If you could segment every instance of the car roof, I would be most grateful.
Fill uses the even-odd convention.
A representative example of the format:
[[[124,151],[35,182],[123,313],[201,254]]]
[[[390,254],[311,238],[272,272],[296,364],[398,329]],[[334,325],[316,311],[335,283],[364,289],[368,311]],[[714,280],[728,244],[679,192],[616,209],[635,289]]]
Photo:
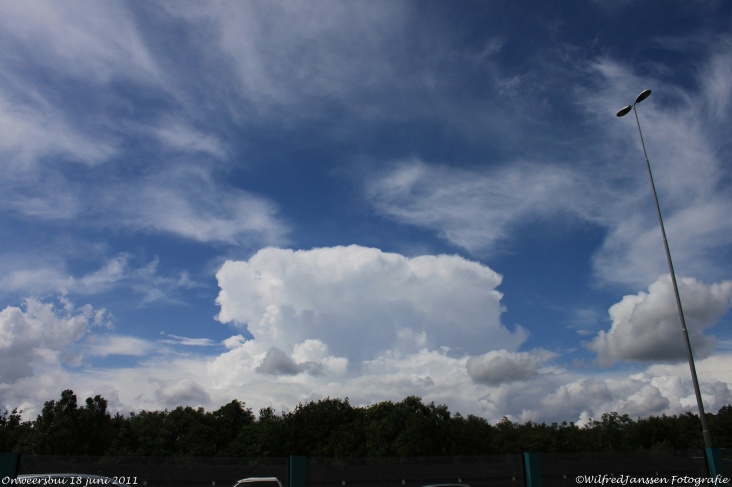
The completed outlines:
[[[275,477],[249,477],[247,478],[241,479],[237,481],[237,483],[254,482],[268,481],[275,482],[279,482],[279,480]]]

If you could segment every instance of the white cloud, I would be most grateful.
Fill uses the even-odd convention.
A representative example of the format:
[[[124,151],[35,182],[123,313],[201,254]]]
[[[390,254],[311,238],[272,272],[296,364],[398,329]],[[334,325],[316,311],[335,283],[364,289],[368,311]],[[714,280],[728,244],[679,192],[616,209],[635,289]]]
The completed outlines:
[[[240,397],[255,409],[270,405],[291,409],[299,402],[325,397],[348,397],[353,405],[368,405],[378,401],[391,400],[408,395],[417,395],[431,401],[444,402],[462,412],[477,412],[481,409],[475,398],[478,394],[477,387],[470,380],[465,371],[465,357],[455,358],[447,356],[445,351],[429,351],[425,349],[398,357],[390,353],[363,362],[357,370],[348,370],[346,358],[332,356],[322,343],[310,340],[295,347],[297,351],[291,356],[287,356],[282,352],[277,354],[281,360],[278,365],[287,364],[289,368],[282,368],[273,374],[263,374],[257,371],[269,352],[253,340],[213,359],[208,364],[208,373],[216,400],[223,401],[232,397]]]
[[[601,81],[590,88],[577,88],[574,98],[591,116],[603,134],[604,146],[598,147],[594,165],[601,165],[601,177],[596,178],[595,184],[606,186],[610,193],[600,193],[604,200],[598,222],[609,230],[603,246],[596,253],[594,263],[596,274],[603,281],[644,287],[667,269],[659,227],[634,117],[630,116],[613,121],[609,106],[617,109],[630,102],[642,88],[652,88],[654,93],[637,108],[676,270],[685,275],[692,275],[715,281],[726,277],[718,262],[719,251],[732,243],[732,225],[726,217],[732,207],[732,199],[719,183],[728,177],[724,154],[729,134],[728,123],[720,123],[729,113],[719,114],[717,102],[709,102],[723,92],[732,93],[732,80],[718,75],[729,69],[731,57],[725,49],[699,60],[701,68],[696,71],[700,89],[696,91],[683,90],[663,80],[637,75],[631,68],[611,59],[596,59],[588,68],[593,79]],[[729,44],[729,39],[720,39],[720,46]],[[722,104],[729,98],[720,96]]]
[[[445,240],[476,255],[490,256],[510,248],[511,241],[522,237],[531,224],[531,231],[542,232],[537,220],[550,228],[564,216],[607,232],[592,261],[598,282],[643,287],[667,270],[657,218],[633,116],[617,119],[615,111],[629,102],[645,87],[652,87],[655,93],[638,108],[675,265],[681,273],[716,280],[726,277],[718,258],[732,242],[732,223],[726,216],[732,208],[732,199],[724,184],[729,174],[725,156],[730,135],[729,112],[723,109],[732,97],[732,77],[724,76],[732,67],[728,50],[721,49],[700,60],[699,91],[691,92],[662,80],[636,74],[631,68],[611,58],[596,58],[571,65],[572,106],[565,107],[568,114],[584,121],[575,139],[562,140],[527,123],[511,120],[517,134],[523,134],[525,151],[509,158],[494,155],[477,169],[454,169],[465,161],[419,160],[391,162],[386,170],[368,172],[363,184],[366,199],[379,212],[396,221],[433,231]],[[728,38],[719,41],[720,46],[729,46]]]
[[[687,363],[669,365],[653,365],[641,372],[628,376],[621,373],[599,374],[592,377],[579,377],[573,380],[568,375],[554,391],[540,399],[542,415],[576,421],[582,424],[591,419],[599,420],[603,413],[616,412],[629,415],[632,419],[664,414],[671,415],[681,414],[689,411],[697,413],[697,404]],[[695,362],[706,413],[713,413],[729,403],[732,398],[729,388],[732,378],[729,367],[732,355],[717,355]]]
[[[31,219],[64,220],[81,227],[127,229],[169,233],[201,242],[239,243],[252,240],[260,244],[283,244],[286,227],[277,219],[275,206],[269,200],[228,185],[228,181],[214,179],[211,159],[227,162],[229,146],[209,129],[210,121],[202,117],[199,106],[192,108],[188,90],[196,81],[180,83],[168,59],[158,65],[156,38],[139,34],[135,8],[120,4],[101,8],[93,2],[80,1],[61,7],[51,2],[20,6],[0,5],[0,41],[5,46],[0,55],[11,67],[0,75],[0,163],[5,169],[0,189],[8,197],[0,200],[0,206]],[[128,109],[140,103],[125,88],[131,85],[130,92],[152,94],[172,102],[151,122]],[[86,97],[61,103],[70,93],[54,91],[62,86],[44,87],[30,72],[52,79],[63,76],[65,90],[84,93]],[[107,171],[80,175],[68,161],[81,162],[90,167],[109,162]]]
[[[155,350],[154,344],[148,341],[136,337],[114,334],[109,335],[91,336],[86,340],[86,354],[90,356],[101,357],[107,357],[113,355],[140,356],[146,356]]]
[[[24,309],[16,307],[7,307],[0,312],[0,348],[3,352],[0,356],[0,384],[9,385],[18,380],[33,375],[35,367],[47,363],[59,363],[63,361],[74,365],[78,360],[78,353],[67,347],[83,337],[91,327],[102,322],[104,318],[90,306],[75,308],[67,301],[61,301],[65,309],[58,309],[51,303],[46,303],[34,298],[27,298],[24,303]]]
[[[224,263],[217,276],[221,290],[217,301],[221,307],[219,321],[247,327],[255,339],[246,341],[239,335],[226,341],[229,350],[209,362],[208,371],[214,391],[245,390],[269,398],[269,404],[294,404],[315,394],[322,396],[348,396],[356,404],[368,404],[398,395],[415,394],[435,400],[457,401],[463,410],[475,411],[479,385],[471,381],[465,365],[469,354],[501,349],[511,356],[532,362],[527,355],[510,355],[526,338],[526,333],[521,327],[512,333],[500,323],[502,295],[496,289],[502,278],[489,268],[456,256],[425,256],[410,258],[370,248],[351,246],[297,251],[273,248],[263,249],[247,261]],[[541,350],[539,362],[550,360],[554,355]]]
[[[136,29],[132,17],[122,4],[101,6],[93,2],[71,2],[64,6],[46,1],[29,4],[0,4],[0,42],[5,46],[0,55],[6,69],[0,76],[0,150],[6,174],[35,168],[41,158],[59,157],[93,165],[106,161],[118,151],[116,136],[98,130],[107,123],[84,125],[87,121],[73,120],[54,96],[42,83],[31,81],[22,73],[44,71],[48,79],[61,78],[78,82],[104,85],[114,79],[155,81],[158,77],[156,68]],[[72,217],[77,201],[59,188],[46,185],[42,199],[34,192],[28,197],[14,199],[13,210],[47,217]],[[43,178],[49,178],[47,169]]]
[[[732,92],[730,79],[732,79],[732,56],[730,53],[732,45],[732,40],[728,36],[714,39],[717,49],[710,61],[704,68],[703,72],[698,75],[703,84],[703,89],[706,99],[705,108],[711,111],[714,116],[721,122],[728,120],[732,103]]]
[[[538,217],[548,218],[569,212],[583,213],[588,211],[581,189],[584,185],[579,173],[569,168],[549,163],[518,163],[501,167],[492,166],[482,170],[458,170],[426,164],[418,159],[396,164],[395,169],[371,177],[366,184],[366,196],[376,208],[399,221],[438,231],[440,236],[452,243],[475,253],[494,252],[505,248],[516,227]]]
[[[285,3],[249,3],[227,2],[212,4],[189,5],[184,9],[166,5],[171,15],[184,18],[194,26],[202,22],[217,27],[204,29],[206,42],[214,41],[224,54],[226,67],[232,69],[238,81],[237,92],[247,101],[241,104],[258,115],[282,114],[282,109],[297,108],[286,112],[288,117],[310,117],[322,110],[323,102],[334,101],[355,105],[359,112],[374,111],[366,101],[388,89],[394,90],[407,83],[394,73],[399,70],[398,51],[392,49],[393,43],[403,35],[406,5],[389,3],[363,4],[359,3],[333,4],[315,4],[297,1]],[[240,116],[252,116],[241,109]]]
[[[158,403],[170,407],[174,407],[186,405],[195,406],[207,406],[210,402],[210,397],[204,388],[193,379],[188,377],[183,377],[175,380],[163,382],[155,391],[155,397]],[[157,382],[153,379],[152,382]]]
[[[173,149],[186,153],[193,153],[198,152],[210,155],[218,159],[223,159],[226,155],[226,148],[222,141],[212,135],[203,133],[176,120],[165,120],[158,123],[158,125],[152,128],[153,134],[165,145]]]
[[[101,5],[92,1],[76,1],[61,5],[48,1],[41,1],[28,4],[3,4],[0,8],[0,23],[5,36],[14,38],[23,47],[23,57],[31,57],[33,62],[44,65],[52,65],[58,72],[85,79],[91,78],[98,82],[105,83],[116,77],[147,79],[157,77],[156,67],[138,32],[132,15],[124,4]]]
[[[526,338],[526,331],[520,327],[511,332],[500,323],[502,294],[496,290],[502,278],[489,268],[456,256],[424,256],[408,258],[401,255],[353,245],[348,247],[320,248],[307,251],[296,251],[273,248],[263,249],[247,261],[227,261],[216,274],[221,290],[216,302],[221,306],[218,320],[247,327],[257,342],[289,351],[296,345],[310,339],[321,341],[337,356],[346,357],[353,365],[386,352],[409,353],[424,348],[446,347],[455,355],[475,354],[502,348],[516,350]]]
[[[215,344],[213,340],[206,338],[193,338],[180,336],[161,332],[161,335],[168,337],[158,341],[169,344],[189,346],[204,346],[202,347],[212,346]]]
[[[305,374],[313,376],[325,376],[331,379],[337,379],[346,375],[348,363],[348,359],[344,357],[337,357],[330,354],[326,345],[318,340],[307,340],[294,346],[294,352],[289,354],[279,348],[260,343],[256,340],[246,341],[238,335],[224,341],[230,350],[213,359],[208,365],[209,371],[217,387],[225,389],[234,385],[261,379],[264,375],[284,377]],[[296,381],[308,381],[304,377],[298,377]]]
[[[291,410],[299,403],[326,397],[348,397],[357,407],[416,394],[426,401],[447,404],[451,411],[482,416],[492,423],[506,416],[515,421],[586,421],[590,418],[599,419],[604,412],[617,412],[635,417],[663,414],[679,414],[697,408],[686,364],[655,365],[629,376],[622,372],[586,373],[548,364],[556,358],[551,352],[537,351],[543,365],[537,370],[529,354],[501,352],[485,355],[510,359],[520,367],[531,364],[530,372],[515,380],[505,376],[503,383],[479,383],[471,379],[466,370],[466,357],[450,357],[446,349],[432,350],[424,349],[399,355],[388,351],[349,370],[345,367],[346,359],[334,357],[322,341],[310,340],[297,344],[290,355],[281,350],[280,363],[296,364],[290,373],[263,374],[258,371],[270,349],[267,345],[235,336],[228,340],[230,349],[214,357],[155,354],[133,367],[117,368],[63,368],[54,353],[36,361],[32,374],[0,387],[0,395],[6,408],[24,405],[27,419],[33,419],[45,400],[56,398],[62,388],[72,388],[79,396],[101,394],[115,403],[110,407],[116,411],[156,410],[187,405],[215,408],[235,398],[242,400],[256,411],[267,405],[279,410]],[[714,412],[732,400],[730,392],[732,355],[716,355],[696,362],[707,412]],[[311,373],[314,365],[319,367],[318,373]]]
[[[667,398],[663,396],[660,390],[654,386],[649,384],[643,386],[638,390],[629,395],[626,400],[620,401],[616,409],[623,411],[631,417],[636,418],[642,415],[647,416],[650,414],[657,415],[668,408],[669,402]]]
[[[2,166],[6,173],[15,183],[26,186],[25,190],[32,189],[33,185],[28,183],[27,176],[30,171],[35,171],[39,160],[44,157],[55,156],[91,165],[105,161],[117,152],[114,142],[98,138],[93,138],[78,131],[59,109],[48,101],[40,94],[33,93],[27,94],[4,90],[0,79],[0,154],[3,154]],[[33,199],[34,194],[15,202],[9,201],[4,204],[14,210],[33,215],[55,218],[72,214],[79,202],[58,190],[59,181],[54,179],[54,173],[49,170],[38,176],[45,183],[47,193],[41,202]],[[22,104],[10,100],[18,98],[30,98]]]
[[[544,350],[534,350],[530,352],[510,352],[506,350],[495,350],[479,356],[470,357],[466,364],[468,374],[474,382],[493,385],[509,382],[520,381],[537,376],[543,363],[557,357],[555,353]]]
[[[483,416],[493,423],[505,415],[516,421],[586,421],[612,411],[635,416],[683,413],[696,407],[686,364],[653,365],[636,373],[569,370],[556,363],[560,356],[548,350],[518,351],[526,336],[522,329],[511,333],[500,324],[500,277],[488,268],[455,256],[426,256],[411,258],[367,248],[352,246],[299,251],[265,248],[247,261],[225,263],[219,271],[221,320],[238,325],[248,324],[253,340],[237,334],[222,342],[227,350],[215,356],[178,355],[155,352],[151,344],[131,336],[90,333],[91,327],[104,326],[105,316],[90,306],[78,308],[66,299],[57,307],[29,299],[26,311],[11,307],[0,313],[3,372],[0,394],[6,407],[24,405],[30,415],[62,388],[72,388],[80,394],[112,396],[118,410],[160,409],[184,405],[216,407],[237,397],[255,410],[267,406],[286,411],[301,402],[326,397],[349,397],[355,406],[412,395],[448,405],[452,411]],[[668,319],[671,336],[679,338],[673,305],[668,282],[661,278],[645,293],[627,297],[610,311],[614,321],[638,342],[644,342],[633,326],[643,319]],[[732,282],[707,285],[684,279],[682,289],[688,314],[703,330],[727,309],[732,291]],[[730,355],[719,354],[696,361],[706,407],[711,413],[730,401]],[[89,369],[77,366],[87,357],[123,354],[144,358],[134,367]],[[611,340],[613,327],[603,342],[615,361],[626,345]],[[400,323],[379,321],[392,314]],[[171,340],[187,344],[188,339],[172,335]],[[374,311],[383,307],[389,314]]]
[[[122,279],[129,272],[128,267],[128,263],[130,256],[126,254],[120,254],[110,259],[98,270],[83,276],[74,283],[74,280],[70,279],[74,291],[84,293],[93,292],[97,292],[101,289],[107,289]],[[67,292],[68,288],[63,290]]]
[[[246,342],[246,339],[241,335],[234,335],[222,341],[222,344],[228,349],[233,349],[238,347],[242,344]]]
[[[0,289],[6,292],[19,291],[25,293],[43,293],[62,290],[68,285],[68,278],[60,269],[51,266],[39,265],[37,262],[34,268],[11,269],[5,267],[2,278],[0,278]],[[9,262],[4,265],[8,266]]]
[[[502,51],[506,43],[506,39],[505,38],[493,36],[487,40],[483,49],[478,56],[481,58],[493,56],[493,55]]]
[[[607,382],[601,379],[589,378],[585,378],[559,385],[554,391],[541,398],[541,409],[546,414],[556,414],[560,412],[565,415],[565,420],[569,421],[582,417],[582,413],[592,412],[590,418],[597,411],[602,411],[605,405],[612,402],[613,395]]]
[[[274,375],[295,375],[303,371],[303,368],[284,352],[276,347],[271,347],[266,353],[261,363],[257,368],[256,371],[260,373]]]
[[[301,343],[295,345],[292,357],[296,362],[303,365],[305,369],[311,372],[323,373],[337,376],[341,376],[346,373],[348,364],[348,359],[344,357],[337,357],[330,354],[327,345],[318,340],[308,339]]]
[[[138,182],[132,187],[125,185],[113,188],[105,188],[104,193],[99,195],[97,202],[102,202],[104,213],[109,220],[99,221],[99,225],[120,224],[134,230],[150,230],[172,234],[200,242],[224,242],[232,244],[257,241],[267,244],[282,243],[289,229],[277,216],[276,206],[266,199],[247,191],[227,186],[213,177],[209,168],[186,164],[170,169],[163,169],[160,173],[151,175]]]
[[[640,361],[655,361],[680,360],[687,356],[670,276],[660,278],[649,287],[648,292],[625,296],[622,300],[611,307],[609,311],[613,323],[608,331],[600,331],[592,341],[586,344],[587,348],[597,353],[597,361],[605,365],[627,360]],[[714,338],[703,334],[703,330],[713,325],[730,308],[732,296],[732,281],[726,281],[708,286],[691,278],[677,279],[687,328],[695,354],[702,356],[709,354],[714,344]]]
[[[76,276],[70,274],[63,263],[58,262],[60,257],[73,258],[79,249],[69,250],[65,249],[60,251],[47,262],[37,259],[31,260],[22,255],[17,259],[12,259],[0,265],[3,272],[0,278],[0,291],[13,293],[32,294],[59,293],[65,295],[69,294],[88,295],[103,293],[127,285],[136,293],[142,297],[142,303],[146,304],[156,301],[176,302],[179,291],[201,287],[200,283],[192,281],[185,272],[174,275],[162,275],[158,270],[159,259],[156,257],[146,263],[138,264],[133,256],[127,253],[122,253],[103,259],[98,269]],[[66,250],[70,254],[62,255]]]
[[[713,412],[724,406],[732,403],[732,394],[729,387],[732,382],[730,375],[732,368],[732,355],[726,354],[717,354],[713,356],[695,361],[695,367],[706,412]],[[697,406],[695,394],[692,385],[690,368],[687,361],[676,364],[656,364],[649,367],[641,377],[655,385],[668,398],[674,410],[696,410]]]

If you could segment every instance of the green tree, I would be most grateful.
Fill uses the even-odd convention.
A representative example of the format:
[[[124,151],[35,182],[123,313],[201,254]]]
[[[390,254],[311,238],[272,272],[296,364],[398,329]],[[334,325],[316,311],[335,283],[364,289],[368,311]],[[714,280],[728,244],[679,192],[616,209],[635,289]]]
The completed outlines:
[[[231,402],[221,407],[217,410],[211,413],[213,427],[216,433],[216,448],[217,454],[227,456],[231,454],[231,445],[240,433],[245,427],[254,423],[256,418],[250,408],[246,408],[244,403],[237,400],[232,400]]]
[[[294,411],[284,416],[284,426],[288,434],[287,442],[295,453],[311,456],[332,457],[337,457],[358,455],[363,447],[363,441],[362,428],[359,421],[361,416],[350,404],[348,399],[336,399],[326,398],[316,402],[312,401],[306,404],[299,404]]]
[[[390,401],[385,401],[370,406],[366,408],[364,420],[364,428],[366,456],[396,456],[393,447],[394,442],[402,427],[403,421],[398,415],[397,405]]]
[[[10,413],[6,410],[0,414],[0,452],[8,452],[23,453],[23,439],[29,436],[32,432],[32,423],[27,421],[22,421],[21,412],[14,408]]]
[[[203,408],[179,407],[171,411],[143,411],[137,414],[131,414],[129,419],[131,426],[130,431],[123,429],[118,430],[118,440],[120,432],[130,437],[136,454],[147,456],[212,456],[216,454],[217,448],[217,436],[211,415],[206,415]]]
[[[439,455],[452,449],[452,437],[449,433],[452,416],[445,405],[436,406],[433,402],[427,405],[423,404],[421,398],[414,396],[409,396],[399,403],[393,403],[389,401],[376,404],[368,408],[364,418],[366,455],[371,456],[410,456]]]
[[[460,413],[456,413],[452,418],[449,429],[451,437],[451,449],[450,454],[455,455],[486,455],[495,453],[493,441],[493,432],[494,428],[483,418],[472,415],[468,415],[465,419]]]
[[[716,415],[707,415],[710,430],[715,446],[726,448],[732,447],[732,405],[725,405],[718,411]]]
[[[497,453],[501,454],[518,453],[525,451],[521,444],[521,431],[518,424],[510,420],[505,416],[495,425],[495,433],[493,437],[493,450]]]
[[[530,452],[555,452],[557,449],[557,443],[558,437],[557,432],[559,428],[557,424],[547,425],[544,423],[536,423],[529,421],[523,425],[517,426],[521,449]]]
[[[203,408],[181,407],[179,406],[168,413],[163,423],[162,432],[167,449],[173,455],[202,457],[215,455],[217,444],[216,431],[206,416]]]
[[[64,390],[58,401],[53,400],[45,402],[42,410],[30,429],[29,438],[24,448],[28,453],[62,455],[104,455],[111,442],[113,433],[110,416],[107,410],[107,401],[98,395],[93,398],[87,398],[83,407],[79,408],[77,404],[77,396],[70,390]]]
[[[698,415],[688,411],[678,416],[675,431],[675,441],[671,440],[676,449],[699,448],[704,448],[704,442],[701,423]]]
[[[555,431],[556,438],[555,443],[555,452],[574,452],[583,451],[585,447],[581,429],[573,422],[568,423],[564,420],[557,428]]]
[[[633,422],[627,414],[620,415],[616,412],[602,414],[600,422],[593,422],[593,428],[599,433],[596,437],[598,442],[595,446],[600,451],[618,451],[631,449],[627,443],[627,433]]]
[[[77,455],[210,456],[286,456],[292,454],[332,457],[365,456],[413,456],[513,454],[525,451],[564,452],[700,448],[703,443],[698,416],[689,412],[678,416],[653,416],[632,421],[628,415],[611,412],[581,428],[572,423],[515,423],[504,416],[494,427],[483,418],[450,413],[446,405],[425,404],[420,397],[409,396],[397,403],[386,401],[362,408],[353,408],[347,399],[328,398],[299,405],[291,412],[279,416],[272,408],[261,408],[258,419],[242,401],[234,400],[210,413],[201,408],[178,407],[170,411],[146,411],[110,417],[106,400],[100,396],[88,398],[80,408],[73,390],[64,390],[58,400],[47,401],[34,422],[23,422],[18,411],[0,413],[0,450],[31,454]],[[732,406],[728,405],[707,416],[716,446],[725,447],[732,445]]]
[[[452,449],[451,438],[449,434],[449,428],[451,420],[451,414],[446,405],[435,405],[433,401],[428,404],[423,404],[421,398],[413,396],[409,396],[398,404],[404,423],[404,427],[395,440],[394,448],[398,456],[428,456],[445,455]]]
[[[80,447],[80,440],[78,432],[79,418],[76,395],[70,390],[65,390],[61,393],[61,397],[58,401],[52,400],[46,401],[40,415],[36,419],[34,423],[31,444],[32,453],[39,454],[71,455],[78,454]]]
[[[287,440],[284,419],[275,412],[272,407],[260,408],[258,420],[243,427],[237,436],[230,444],[228,451],[235,456],[253,457],[260,456],[286,456],[291,453]]]
[[[164,434],[164,423],[168,413],[167,411],[146,411],[144,410],[138,413],[131,413],[128,419],[129,425],[129,432],[125,434],[129,435],[129,441],[132,445],[132,449],[136,455],[145,456],[160,456],[173,455],[173,450],[166,440],[168,440]]]
[[[123,456],[133,456],[137,454],[138,443],[132,427],[132,421],[118,413],[110,419],[110,443],[107,452],[108,455]]]
[[[103,455],[109,447],[111,443],[113,432],[111,424],[111,417],[107,410],[107,401],[97,394],[94,398],[87,398],[84,407],[77,410],[77,419],[78,453],[86,455]]]

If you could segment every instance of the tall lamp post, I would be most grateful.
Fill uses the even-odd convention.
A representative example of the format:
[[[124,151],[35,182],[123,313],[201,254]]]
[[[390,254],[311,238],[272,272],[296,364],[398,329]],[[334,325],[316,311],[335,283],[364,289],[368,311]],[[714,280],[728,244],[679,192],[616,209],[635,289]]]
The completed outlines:
[[[623,108],[617,113],[617,117],[623,117],[633,110],[636,120],[649,176],[656,207],[665,250],[676,300],[677,307],[687,351],[688,360],[700,418],[702,426],[703,435],[706,448],[712,448],[712,444],[711,435],[707,423],[704,408],[693,357],[692,349],[687,329],[674,270],[661,212],[651,169],[644,142],[637,112],[636,105],[647,98],[651,94],[651,90],[647,89],[640,93],[637,97],[634,103]]]

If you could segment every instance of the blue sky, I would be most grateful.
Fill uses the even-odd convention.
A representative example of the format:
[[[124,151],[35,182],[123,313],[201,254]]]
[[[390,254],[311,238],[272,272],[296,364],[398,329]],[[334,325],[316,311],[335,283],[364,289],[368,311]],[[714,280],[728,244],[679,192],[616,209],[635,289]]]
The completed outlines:
[[[697,409],[659,229],[635,121],[614,115],[646,88],[654,93],[638,107],[680,286],[706,407],[711,413],[732,401],[730,306],[732,298],[732,203],[731,182],[732,7],[726,2],[457,2],[368,1],[118,2],[5,2],[0,4],[0,253],[0,406],[23,409],[29,419],[66,387],[82,396],[102,394],[118,412],[197,405],[212,409],[237,398],[253,408],[293,409],[299,402],[345,396],[358,406],[414,395],[492,420],[587,421],[611,410],[637,417]]]

